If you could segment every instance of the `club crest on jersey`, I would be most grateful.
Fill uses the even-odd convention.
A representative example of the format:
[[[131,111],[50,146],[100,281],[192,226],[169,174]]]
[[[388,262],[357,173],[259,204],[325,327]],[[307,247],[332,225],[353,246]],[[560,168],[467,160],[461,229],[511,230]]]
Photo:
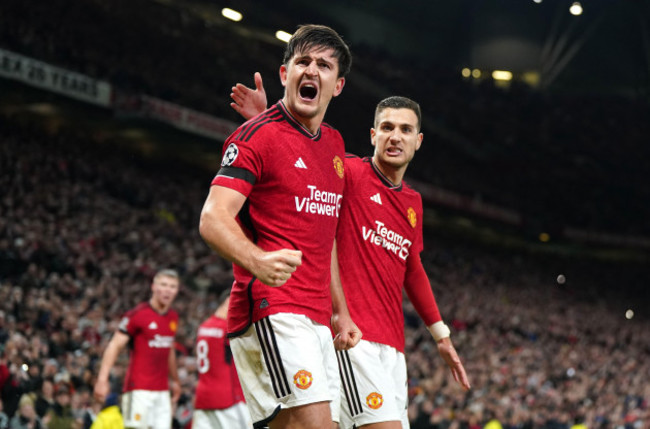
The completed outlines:
[[[304,390],[308,389],[312,385],[313,378],[311,373],[305,370],[300,370],[294,375],[293,379],[294,383],[299,389]]]
[[[344,176],[344,167],[343,162],[339,156],[335,156],[333,160],[333,165],[336,172],[338,176],[342,179]]]
[[[239,151],[238,146],[234,143],[230,143],[225,152],[222,159],[221,166],[229,166],[234,162],[238,155]]]
[[[383,404],[383,396],[380,394],[376,392],[372,392],[367,396],[366,401],[367,405],[372,409],[379,409]]]
[[[407,211],[407,217],[409,222],[413,229],[414,228],[415,228],[417,224],[417,218],[415,210],[411,207],[409,207]]]
[[[171,320],[169,325],[170,329],[172,332],[176,332],[177,328],[177,322],[175,320]]]

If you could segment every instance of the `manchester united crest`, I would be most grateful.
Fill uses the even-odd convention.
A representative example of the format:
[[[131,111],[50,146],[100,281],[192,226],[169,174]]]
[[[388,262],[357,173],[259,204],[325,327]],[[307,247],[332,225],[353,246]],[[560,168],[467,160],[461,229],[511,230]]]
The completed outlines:
[[[372,409],[379,409],[383,404],[383,396],[380,394],[376,392],[372,392],[367,396],[366,401],[367,405]]]
[[[170,321],[170,326],[169,324],[170,329],[172,332],[176,332],[177,328],[177,322],[175,320],[171,320],[173,321]]]
[[[308,389],[311,385],[313,380],[311,373],[305,370],[299,370],[293,377],[294,384],[300,389],[304,390]]]
[[[413,229],[414,228],[415,228],[417,224],[417,218],[415,210],[411,207],[409,207],[407,211],[407,217],[409,222]]]
[[[336,172],[338,176],[342,179],[344,176],[344,169],[343,162],[339,156],[335,156],[333,160],[333,165]]]

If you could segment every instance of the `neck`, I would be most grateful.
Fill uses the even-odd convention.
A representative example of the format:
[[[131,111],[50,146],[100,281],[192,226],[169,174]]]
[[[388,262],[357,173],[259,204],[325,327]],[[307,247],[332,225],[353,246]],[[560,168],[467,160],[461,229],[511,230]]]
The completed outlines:
[[[149,301],[150,306],[160,313],[162,313],[166,312],[168,308],[164,305],[157,301],[152,298]]]
[[[303,128],[313,135],[317,133],[324,118],[324,113],[319,114],[313,117],[309,117],[303,116],[292,110],[285,97],[282,101],[287,111],[292,117],[295,121],[299,123]]]
[[[378,156],[374,155],[372,159],[373,163],[376,167],[385,177],[388,180],[395,186],[399,186],[401,183],[405,174],[406,166],[396,168],[388,164],[382,163]]]

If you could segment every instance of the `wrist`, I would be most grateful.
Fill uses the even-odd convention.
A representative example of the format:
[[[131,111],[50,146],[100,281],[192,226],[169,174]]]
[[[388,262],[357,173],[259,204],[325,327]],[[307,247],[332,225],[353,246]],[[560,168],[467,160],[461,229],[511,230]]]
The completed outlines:
[[[443,321],[439,321],[431,325],[427,326],[427,328],[433,337],[436,342],[440,341],[442,339],[450,337],[450,329]]]

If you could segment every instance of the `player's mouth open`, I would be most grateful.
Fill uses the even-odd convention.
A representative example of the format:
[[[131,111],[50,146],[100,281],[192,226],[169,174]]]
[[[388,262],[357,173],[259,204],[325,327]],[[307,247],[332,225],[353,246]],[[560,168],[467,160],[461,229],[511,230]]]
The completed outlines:
[[[300,87],[299,92],[301,98],[307,100],[312,100],[316,98],[318,91],[316,87],[314,85],[310,84],[305,84]]]
[[[402,150],[399,148],[395,147],[391,147],[386,150],[386,151],[389,155],[394,156],[396,156],[402,153]]]

